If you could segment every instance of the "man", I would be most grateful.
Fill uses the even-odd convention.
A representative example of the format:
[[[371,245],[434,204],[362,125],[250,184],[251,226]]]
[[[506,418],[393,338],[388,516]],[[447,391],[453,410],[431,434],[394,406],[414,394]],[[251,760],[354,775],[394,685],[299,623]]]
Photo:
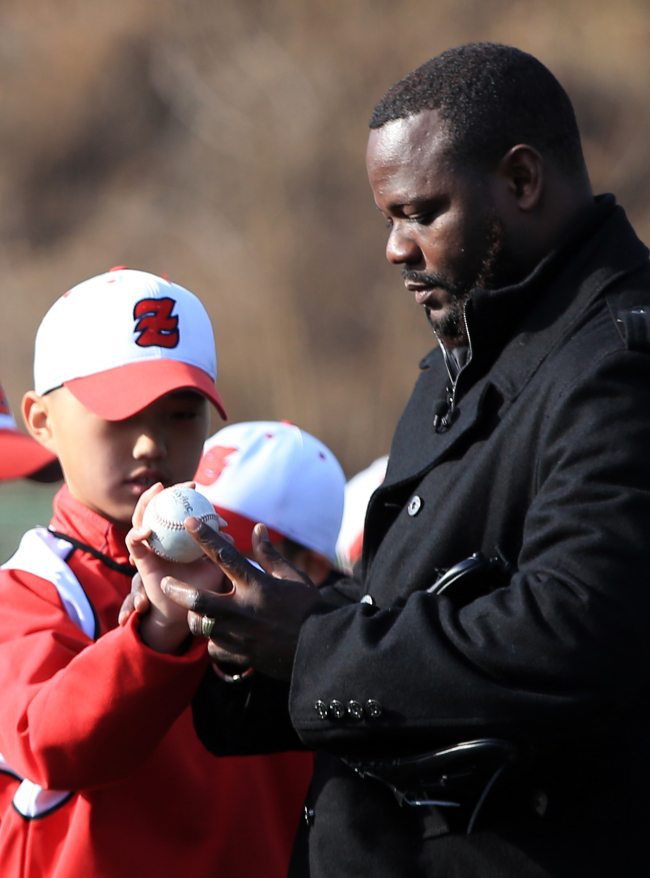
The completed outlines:
[[[650,271],[648,255],[611,195],[593,199],[571,103],[553,76],[534,58],[510,47],[477,43],[442,53],[392,88],[374,111],[366,163],[376,203],[389,224],[388,260],[402,267],[405,284],[424,307],[440,345],[422,361],[420,378],[396,431],[385,481],[370,501],[359,577],[320,594],[275,554],[258,528],[256,558],[271,575],[263,575],[191,518],[186,524],[234,581],[230,595],[207,594],[175,579],[164,582],[166,593],[191,610],[191,630],[211,629],[212,659],[250,664],[259,671],[237,692],[208,675],[195,700],[195,724],[206,745],[216,753],[256,747],[262,727],[266,746],[290,746],[292,732],[320,754],[290,874],[320,876],[591,876],[647,875],[642,839],[648,818],[650,631]],[[291,679],[288,714],[278,707]]]

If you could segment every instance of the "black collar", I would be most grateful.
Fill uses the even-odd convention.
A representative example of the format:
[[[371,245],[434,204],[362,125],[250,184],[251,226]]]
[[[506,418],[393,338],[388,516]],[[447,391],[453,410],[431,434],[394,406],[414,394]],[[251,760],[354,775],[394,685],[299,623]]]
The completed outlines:
[[[428,368],[442,352],[435,348],[420,365],[424,370],[396,430],[384,486],[391,487],[419,476],[443,456],[478,419],[487,384],[493,385],[511,404],[547,356],[590,312],[593,304],[608,294],[624,277],[628,286],[634,286],[634,275],[648,270],[648,250],[638,239],[621,208],[616,205],[611,195],[596,200],[595,210],[578,230],[542,261],[527,279],[520,284],[494,291],[473,291],[471,332],[474,358],[459,378],[464,384],[451,428],[443,434],[437,434],[432,425],[434,402],[443,396],[447,379],[446,370]],[[499,322],[499,315],[517,322],[509,322],[507,332]],[[648,290],[648,280],[646,275],[638,282]]]
[[[586,246],[613,219],[613,225],[618,226],[622,220],[631,232],[637,247],[640,243],[630,226],[621,207],[617,206],[615,198],[611,193],[595,197],[592,207],[577,226],[569,231],[524,280],[516,284],[494,290],[476,288],[472,290],[467,306],[467,319],[472,340],[473,355],[483,368],[487,365],[486,361],[494,358],[516,331],[523,318],[538,298],[571,264],[582,251],[589,253],[589,261],[593,261],[592,252],[595,248]],[[420,363],[420,368],[427,368],[437,351],[435,347]],[[619,257],[620,264],[629,265],[629,253],[625,252],[623,260]],[[607,252],[607,265],[616,254]],[[473,371],[478,367],[475,361]]]

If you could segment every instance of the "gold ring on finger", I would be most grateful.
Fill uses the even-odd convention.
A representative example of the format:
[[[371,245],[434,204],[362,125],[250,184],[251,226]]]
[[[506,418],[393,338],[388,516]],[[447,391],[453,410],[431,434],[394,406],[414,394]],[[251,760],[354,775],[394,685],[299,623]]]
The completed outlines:
[[[201,616],[201,634],[208,639],[211,635],[215,625],[216,620],[213,618],[206,615]]]

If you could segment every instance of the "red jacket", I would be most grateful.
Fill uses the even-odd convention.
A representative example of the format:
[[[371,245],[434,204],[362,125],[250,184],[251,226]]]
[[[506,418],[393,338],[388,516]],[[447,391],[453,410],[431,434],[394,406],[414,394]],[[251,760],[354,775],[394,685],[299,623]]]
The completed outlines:
[[[87,595],[85,626],[92,636],[85,634],[77,616],[84,613],[61,585],[62,575],[53,568],[51,579],[29,572],[10,560],[0,572],[0,873],[5,878],[177,877],[284,877],[311,770],[311,754],[286,753],[260,757],[214,758],[195,736],[189,703],[207,666],[205,642],[198,638],[183,657],[156,653],[141,642],[135,615],[123,629],[116,626],[119,608],[130,587],[130,576],[116,566],[128,564],[123,533],[74,499],[64,486],[55,499],[51,528],[108,555],[115,567],[77,547],[64,559]]]

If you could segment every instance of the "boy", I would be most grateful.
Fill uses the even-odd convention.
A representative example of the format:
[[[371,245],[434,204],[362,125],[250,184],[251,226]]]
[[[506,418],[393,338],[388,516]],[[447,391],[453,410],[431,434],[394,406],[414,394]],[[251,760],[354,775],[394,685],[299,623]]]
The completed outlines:
[[[257,421],[234,424],[223,428],[207,441],[195,479],[198,490],[204,494],[228,523],[224,530],[234,538],[235,545],[242,553],[250,555],[252,548],[252,533],[255,523],[262,522],[266,525],[272,543],[281,555],[306,574],[319,587],[340,576],[335,569],[336,545],[344,508],[345,475],[335,456],[323,443],[290,422]]]
[[[42,322],[35,344],[35,390],[25,395],[22,412],[31,435],[60,459],[66,482],[55,499],[52,525],[27,532],[18,551],[0,572],[0,690],[3,696],[0,717],[0,804],[5,803],[0,826],[0,874],[5,878],[67,878],[153,876],[157,878],[283,875],[293,835],[281,814],[265,809],[265,788],[243,760],[218,760],[208,754],[194,734],[189,703],[207,665],[205,641],[187,636],[187,620],[171,621],[157,605],[142,619],[135,614],[123,628],[116,628],[119,608],[130,587],[133,571],[125,541],[137,499],[154,484],[170,485],[193,477],[208,428],[208,400],[226,417],[215,387],[216,359],[210,321],[201,303],[189,291],[152,275],[120,267],[76,286],[55,303]],[[284,777],[288,796],[293,779]]]

